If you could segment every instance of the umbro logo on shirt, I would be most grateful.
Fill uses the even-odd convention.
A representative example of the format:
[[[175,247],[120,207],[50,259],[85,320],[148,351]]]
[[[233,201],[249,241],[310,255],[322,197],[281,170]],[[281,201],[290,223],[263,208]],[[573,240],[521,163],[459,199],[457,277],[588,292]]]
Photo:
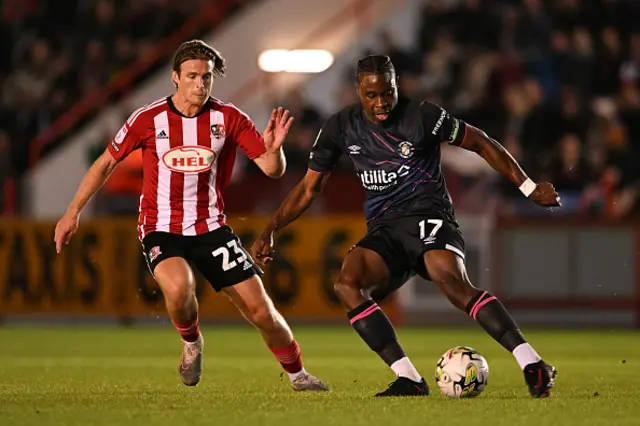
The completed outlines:
[[[356,145],[350,145],[348,148],[350,156],[351,155],[355,155],[360,154],[361,148],[360,146]]]
[[[167,133],[163,130],[162,130],[156,135],[156,139],[168,139],[168,137]]]

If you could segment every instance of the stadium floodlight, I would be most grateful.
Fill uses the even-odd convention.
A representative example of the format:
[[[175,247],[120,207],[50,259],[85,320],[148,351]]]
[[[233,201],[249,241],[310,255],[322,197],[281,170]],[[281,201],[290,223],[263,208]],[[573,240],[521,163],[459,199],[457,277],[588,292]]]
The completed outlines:
[[[261,53],[258,58],[258,64],[261,69],[266,72],[310,73],[319,73],[324,71],[332,65],[333,61],[333,56],[328,50],[314,49],[298,49],[294,50],[276,49],[270,49]]]

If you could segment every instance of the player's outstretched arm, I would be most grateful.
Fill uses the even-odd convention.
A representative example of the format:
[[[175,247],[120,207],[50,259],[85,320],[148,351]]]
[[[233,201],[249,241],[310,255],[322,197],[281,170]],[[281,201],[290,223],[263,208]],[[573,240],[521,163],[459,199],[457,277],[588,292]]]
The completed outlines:
[[[544,183],[538,184],[532,181],[522,169],[518,163],[502,145],[495,140],[489,137],[484,131],[467,124],[466,134],[461,147],[479,154],[490,166],[517,185],[523,194],[538,204],[545,207],[560,206],[560,199],[551,183]]]
[[[267,176],[274,178],[278,178],[282,177],[286,169],[286,159],[282,149],[282,145],[286,137],[293,122],[294,118],[289,116],[289,111],[281,107],[273,110],[268,124],[263,134],[264,141],[266,152],[253,160]]]
[[[309,169],[302,181],[298,183],[288,195],[276,212],[273,218],[257,239],[251,248],[251,255],[259,264],[264,265],[272,260],[273,250],[273,236],[275,231],[283,228],[298,218],[311,204],[318,194],[320,194],[330,175],[330,172],[317,172]]]
[[[81,183],[73,199],[64,215],[58,222],[55,229],[54,239],[57,253],[61,251],[63,244],[68,244],[71,238],[77,231],[80,214],[88,202],[106,181],[115,168],[118,162],[107,149],[103,154],[95,161],[86,174]]]

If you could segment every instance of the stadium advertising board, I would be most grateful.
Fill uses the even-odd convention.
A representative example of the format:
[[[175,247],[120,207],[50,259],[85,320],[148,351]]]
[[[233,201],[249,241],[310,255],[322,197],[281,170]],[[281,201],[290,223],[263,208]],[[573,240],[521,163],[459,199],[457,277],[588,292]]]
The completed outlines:
[[[163,316],[165,312],[161,293],[147,269],[136,233],[136,223],[129,220],[93,220],[82,223],[78,232],[60,255],[56,255],[53,240],[54,222],[8,221],[0,225],[0,315],[42,315],[53,314],[110,316],[126,318]],[[277,306],[287,318],[305,320],[345,320],[346,316],[333,291],[333,281],[349,248],[365,233],[365,222],[357,215],[326,219],[301,219],[278,234],[276,247],[278,255],[265,271],[265,286]],[[239,315],[224,295],[216,294],[202,277],[197,274],[197,290],[203,319],[240,319]],[[269,218],[237,218],[229,220],[231,225],[246,245],[252,241]],[[385,307],[391,319],[398,320],[398,310],[391,300]]]

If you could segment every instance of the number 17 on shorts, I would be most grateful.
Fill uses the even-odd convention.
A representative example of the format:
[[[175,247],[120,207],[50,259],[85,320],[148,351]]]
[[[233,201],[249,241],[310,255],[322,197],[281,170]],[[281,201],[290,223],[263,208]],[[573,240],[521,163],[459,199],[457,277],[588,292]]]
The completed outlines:
[[[442,219],[428,219],[426,220],[421,220],[419,223],[419,238],[423,241],[425,245],[434,243],[436,240],[436,235],[444,223]]]
[[[444,249],[455,253],[463,259],[465,258],[464,251],[465,245],[464,240],[457,226],[445,220],[437,218],[431,219],[421,219],[418,223],[419,238],[424,245],[426,250],[433,250]]]

